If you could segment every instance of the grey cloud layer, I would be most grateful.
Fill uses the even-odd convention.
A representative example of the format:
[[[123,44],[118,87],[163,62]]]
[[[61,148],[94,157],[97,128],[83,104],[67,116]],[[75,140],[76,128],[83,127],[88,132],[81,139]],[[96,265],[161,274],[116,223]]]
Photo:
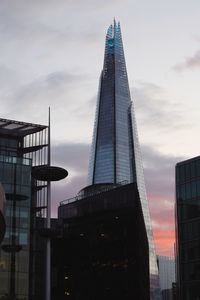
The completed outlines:
[[[103,20],[104,16],[103,13],[100,18],[99,10],[100,11],[112,9],[113,5],[116,6],[124,1],[118,0],[84,0],[86,1],[78,0],[41,0],[29,1],[21,0],[17,1],[11,0],[2,0],[0,10],[0,30],[2,34],[9,36],[17,37],[18,36],[26,38],[30,41],[37,36],[38,38],[42,36],[48,39],[49,35],[60,35],[60,37],[66,37],[71,38],[75,35],[80,37],[85,32],[92,34],[93,30],[86,20],[86,16],[91,15],[92,11],[96,19]]]
[[[77,194],[78,191],[87,185],[87,175],[88,165],[90,146],[89,144],[84,144],[78,143],[74,144],[68,143],[64,143],[66,144],[61,144],[56,146],[52,145],[52,164],[64,167],[68,170],[69,174],[67,178],[59,185],[55,184],[53,185],[52,194],[53,203],[52,207],[53,211],[53,215],[56,215],[57,211],[57,207],[60,201],[73,197]]]
[[[138,84],[140,85],[136,88],[132,89],[132,97],[135,104],[136,111],[137,115],[137,119],[142,126],[149,126],[147,127],[153,126],[155,130],[161,131],[159,130],[165,131],[165,130],[169,131],[173,128],[174,129],[181,129],[186,126],[184,119],[182,116],[182,112],[178,103],[173,103],[166,98],[165,91],[160,87],[154,84],[148,83],[143,83]]]
[[[164,199],[171,201],[174,199],[174,194],[175,172],[175,164],[181,161],[185,158],[171,155],[165,155],[159,152],[151,147],[143,144],[141,148],[142,150],[144,166],[144,170],[147,188],[148,194],[154,197]]]
[[[53,160],[56,164],[63,165],[68,169],[69,168],[76,170],[80,175],[84,174],[84,176],[87,172],[89,155],[90,148],[90,144],[73,143],[75,144],[68,143],[64,143],[66,144],[62,144],[55,146],[52,147],[52,156]]]
[[[6,111],[13,115],[20,112],[25,114],[30,111],[34,114],[37,114],[38,111],[46,110],[48,106],[57,106],[64,107],[68,106],[68,108],[76,103],[75,96],[72,102],[72,92],[76,87],[81,80],[82,83],[90,80],[86,73],[85,75],[68,73],[67,71],[58,71],[45,75],[47,76],[40,77],[33,81],[24,85],[19,86],[10,88],[8,87],[6,91],[0,91],[0,99],[2,102],[2,107],[4,107],[4,111]],[[5,75],[5,68],[0,68],[0,86],[4,84]],[[9,78],[9,69],[7,72]]]

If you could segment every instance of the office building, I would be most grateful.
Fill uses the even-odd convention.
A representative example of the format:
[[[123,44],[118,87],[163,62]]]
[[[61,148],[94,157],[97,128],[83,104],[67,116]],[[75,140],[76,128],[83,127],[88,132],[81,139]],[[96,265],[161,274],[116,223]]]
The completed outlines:
[[[163,300],[174,300],[173,297],[173,283],[175,283],[175,261],[174,257],[164,256],[158,256],[159,277],[159,280],[162,297]]]
[[[177,286],[179,294],[179,299],[184,300],[195,300],[200,299],[200,156],[181,162],[176,165],[176,232],[177,270],[177,276],[178,284]]]
[[[134,104],[131,100],[122,41],[120,25],[114,21],[114,25],[110,25],[106,37],[104,63],[103,70],[101,74],[99,88],[93,136],[89,167],[88,184],[112,183],[115,184],[125,181],[128,183],[136,182],[138,187],[147,233],[149,244],[150,276],[152,299],[159,299],[159,284],[157,263],[156,258],[151,224],[148,204],[145,187],[142,163],[135,118],[134,108]]]
[[[0,119],[0,181],[5,192],[6,204],[4,208],[6,227],[5,235],[0,248],[0,299],[16,299],[20,300],[37,299],[36,283],[35,282],[40,271],[36,269],[36,261],[40,254],[35,252],[35,242],[36,238],[35,227],[36,218],[40,216],[41,218],[46,216],[46,197],[47,193],[46,188],[46,183],[42,181],[37,181],[32,178],[32,172],[34,167],[47,164],[48,140],[48,127],[46,126],[3,119]],[[0,196],[2,199],[2,190]],[[45,274],[43,271],[43,278]]]
[[[172,288],[172,283],[175,282],[175,258],[170,256],[158,256],[159,275],[159,279],[160,285],[161,290],[169,289]]]
[[[52,244],[53,248],[52,255],[52,295],[53,299],[67,299],[80,300],[84,299],[107,300],[128,300],[135,299],[150,300],[149,275],[149,256],[148,243],[142,210],[136,184],[132,183],[127,185],[119,184],[99,184],[87,187],[80,192],[75,198],[61,202],[58,211],[58,223],[55,227],[55,235],[52,234]]]

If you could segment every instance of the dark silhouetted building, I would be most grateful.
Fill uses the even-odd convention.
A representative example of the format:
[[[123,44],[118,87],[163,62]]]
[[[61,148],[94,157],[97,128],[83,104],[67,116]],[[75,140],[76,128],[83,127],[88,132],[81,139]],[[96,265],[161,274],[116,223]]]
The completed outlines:
[[[174,300],[173,296],[173,292],[172,288],[168,289],[161,290],[162,298],[162,300]]]
[[[176,239],[177,261],[177,271],[179,298],[181,300],[195,300],[200,299],[200,156],[181,162],[176,165],[176,229],[177,235]]]
[[[53,270],[52,279],[52,298],[57,299],[90,300],[88,299],[103,300],[116,300],[120,299],[127,300],[137,299],[146,300],[150,300],[149,277],[149,258],[148,243],[142,210],[136,183],[125,185],[115,184],[97,184],[83,189],[76,198],[61,202],[58,211],[58,225],[55,226],[55,238],[52,239],[53,252],[52,257],[52,266]]]

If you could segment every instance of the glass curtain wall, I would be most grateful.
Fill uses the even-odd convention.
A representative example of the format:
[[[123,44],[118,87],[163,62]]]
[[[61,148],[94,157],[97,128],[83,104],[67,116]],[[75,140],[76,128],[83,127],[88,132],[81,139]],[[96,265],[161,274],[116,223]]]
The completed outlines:
[[[196,157],[196,158],[177,164],[176,171],[176,220],[178,232],[177,238],[178,260],[178,267],[180,296],[182,300],[193,300],[200,299],[200,157]]]
[[[0,251],[0,299],[18,299],[23,300],[28,299],[29,285],[29,251],[30,229],[30,208],[31,186],[31,160],[27,159],[3,156],[1,154],[0,159],[0,180],[4,188],[7,201],[6,204],[6,212],[5,216],[6,220],[6,233]]]
[[[6,224],[6,233],[0,248],[0,299],[8,300],[13,299],[17,300],[40,299],[35,294],[43,292],[44,288],[37,289],[36,281],[39,280],[43,286],[44,276],[40,269],[34,267],[39,264],[44,272],[44,260],[40,252],[36,251],[37,245],[38,234],[36,233],[37,221],[42,219],[42,226],[45,226],[46,209],[47,199],[47,183],[42,181],[36,181],[31,177],[32,169],[35,166],[47,164],[48,142],[48,127],[46,126],[20,122],[10,120],[0,119],[0,181],[5,192],[6,202],[5,214]]]

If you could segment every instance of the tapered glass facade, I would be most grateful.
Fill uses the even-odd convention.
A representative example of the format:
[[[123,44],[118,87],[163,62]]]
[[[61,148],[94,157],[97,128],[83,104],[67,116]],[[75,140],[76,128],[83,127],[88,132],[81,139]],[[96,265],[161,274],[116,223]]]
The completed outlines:
[[[134,105],[131,99],[126,68],[122,39],[121,34],[120,24],[115,22],[109,27],[106,38],[105,49],[104,64],[100,79],[95,120],[89,167],[88,184],[109,183],[118,183],[123,181],[127,181],[127,183],[136,182],[138,187],[146,228],[149,242],[150,266],[150,277],[151,283],[152,299],[159,299],[159,293],[158,272],[154,247],[153,237],[150,219],[148,204],[145,187],[141,155],[138,138],[134,110]]]

